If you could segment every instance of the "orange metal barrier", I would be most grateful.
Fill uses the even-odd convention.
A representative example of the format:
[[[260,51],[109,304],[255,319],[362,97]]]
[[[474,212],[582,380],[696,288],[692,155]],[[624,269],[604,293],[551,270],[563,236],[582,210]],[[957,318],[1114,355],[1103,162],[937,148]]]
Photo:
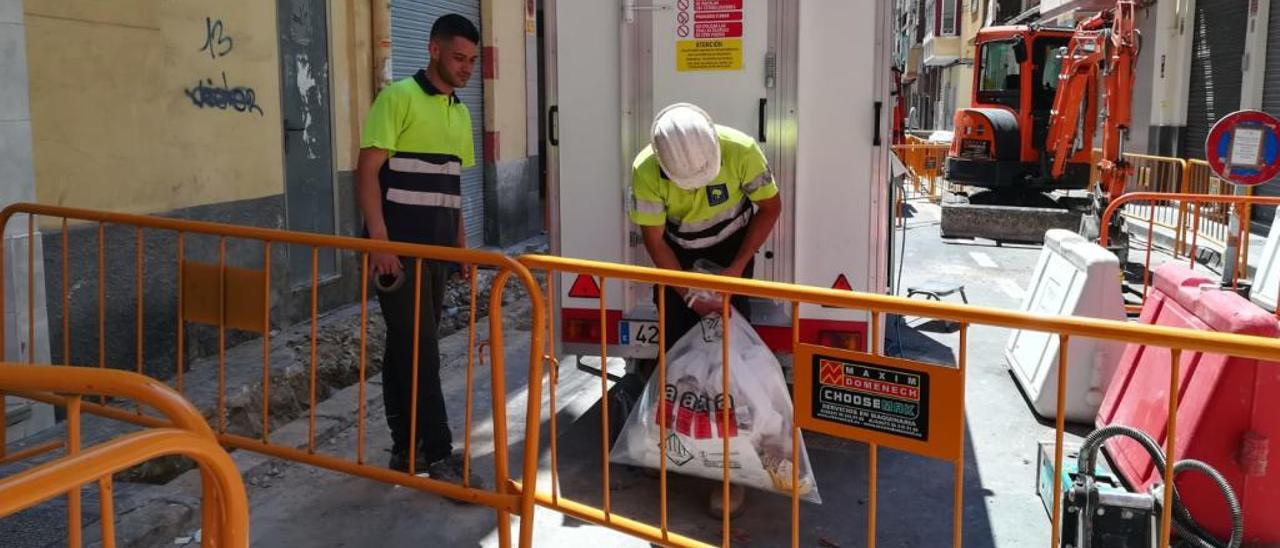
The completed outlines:
[[[1205,203],[1198,213],[1200,220],[1198,224],[1184,223],[1175,251],[1179,253],[1189,253],[1188,240],[1190,231],[1198,229],[1201,234],[1199,237],[1218,246],[1225,246],[1229,237],[1229,228],[1232,203]],[[1187,162],[1184,179],[1185,183],[1179,193],[1228,196],[1238,195],[1235,186],[1215,175],[1207,161],[1194,159]],[[1244,202],[1237,211],[1242,227],[1248,227],[1252,219],[1252,202]],[[1247,255],[1249,242],[1247,237],[1240,241],[1242,255]],[[1243,195],[1252,195],[1252,189],[1248,189]],[[1183,205],[1184,211],[1189,206]]]
[[[903,145],[893,145],[891,148],[907,168],[914,192],[916,196],[925,196],[934,201],[939,200],[946,183],[943,174],[947,155],[949,148],[949,144],[931,144],[920,142]]]
[[[1186,160],[1178,158],[1128,153],[1123,156],[1133,167],[1125,188],[1125,193],[1140,192],[1174,194],[1179,193],[1186,193],[1187,170],[1188,164]],[[1131,205],[1120,211],[1125,218],[1140,220],[1148,220],[1157,225],[1183,233],[1186,229],[1187,206],[1172,200],[1163,200],[1141,205]],[[1096,185],[1100,176],[1099,163],[1101,156],[1101,149],[1094,149],[1091,166],[1090,191]]]
[[[1235,236],[1241,242],[1231,282],[1232,288],[1238,288],[1242,273],[1247,271],[1249,255],[1249,224],[1247,220],[1248,209],[1255,205],[1280,205],[1280,197],[1272,197],[1251,195],[1207,194],[1171,194],[1155,192],[1137,192],[1120,196],[1110,202],[1101,219],[1102,226],[1107,226],[1118,212],[1134,203],[1147,203],[1152,204],[1169,201],[1176,202],[1189,209],[1188,220],[1190,229],[1178,233],[1178,244],[1174,246],[1184,248],[1190,266],[1194,268],[1196,252],[1201,243],[1201,232],[1192,227],[1202,226],[1202,218],[1208,215],[1204,210],[1209,209],[1214,211],[1213,215],[1222,215],[1228,219],[1233,208],[1240,214],[1242,220]],[[1151,281],[1151,262],[1155,237],[1155,228],[1159,223],[1151,217],[1147,217],[1147,224],[1144,265],[1143,298],[1147,295]],[[1100,239],[1100,245],[1105,247],[1109,242],[1109,234],[1103,230]],[[1224,242],[1230,235],[1226,231],[1227,224],[1223,224],[1223,231],[1216,233]],[[1153,217],[1156,207],[1148,206],[1148,210]]]
[[[1123,156],[1133,167],[1130,178],[1126,185],[1126,193],[1147,192],[1171,194],[1181,192],[1184,185],[1187,162],[1182,159],[1127,153]],[[1185,230],[1186,205],[1171,201],[1141,205],[1133,204],[1123,210],[1123,215],[1128,218],[1142,219],[1147,218],[1161,226],[1180,231]]]
[[[185,370],[188,323],[217,329],[217,395],[214,430],[221,444],[488,506],[496,510],[500,545],[510,546],[510,514],[531,518],[534,505],[531,491],[524,494],[510,492],[505,369],[502,312],[506,281],[513,279],[527,289],[532,303],[532,348],[542,348],[545,316],[539,286],[527,269],[515,261],[498,253],[324,235],[32,204],[14,204],[0,213],[0,227],[5,227],[15,214],[27,214],[27,236],[34,237],[37,216],[61,226],[61,291],[50,293],[49,301],[62,307],[62,356],[71,355],[68,229],[69,221],[96,227],[97,286],[96,291],[98,368],[122,365],[107,353],[107,329],[114,321],[133,321],[135,370],[144,374],[144,314],[151,300],[143,282],[147,264],[146,237],[159,233],[173,238],[172,264],[176,279],[166,283],[178,289],[172,306],[177,319],[175,326],[176,369],[172,383],[180,395],[188,392]],[[370,266],[370,254],[388,253],[416,263],[418,275],[411,281],[416,301],[422,290],[421,269],[427,261],[465,264],[472,280],[467,379],[468,392],[464,441],[464,478],[471,478],[473,371],[476,360],[476,280],[479,267],[497,269],[489,300],[489,339],[480,345],[490,349],[490,384],[493,419],[492,431],[495,485],[491,490],[415,476],[415,444],[410,444],[408,474],[368,464],[366,453],[366,380]],[[321,251],[353,253],[358,259],[360,305],[359,404],[349,412],[358,418],[355,445],[326,453],[316,445],[318,358],[318,321]],[[271,441],[271,340],[273,295],[287,294],[294,288],[273,286],[273,251],[285,245],[310,252],[309,286],[310,336],[307,409],[308,441],[303,449]],[[226,396],[232,387],[227,384],[227,343],[230,330],[260,338],[262,350],[260,435],[252,436],[228,431]],[[107,255],[132,251],[134,314],[107,313]],[[538,352],[529,353],[529,408],[525,416],[527,442],[536,446],[540,425],[538,409],[542,360]],[[164,423],[132,410],[102,403],[84,403],[84,410],[150,427],[162,427]],[[256,246],[262,261],[257,267],[235,266],[228,260],[228,244]],[[189,258],[187,244],[196,237],[216,240],[216,262],[200,262]],[[133,249],[107,248],[106,227],[121,227],[133,233]],[[417,439],[418,390],[412,390],[409,439]],[[528,546],[532,537],[532,518],[520,521],[520,546]],[[413,335],[414,359],[411,385],[417,386],[419,341],[416,326]],[[33,309],[28,311],[27,342],[35,344],[35,327]],[[526,482],[535,482],[536,460],[521,470]],[[34,268],[28,268],[28,294],[35,294]],[[4,271],[4,250],[0,247],[0,271]],[[29,246],[27,264],[36,262]],[[4,434],[4,420],[0,415],[0,440]],[[0,323],[0,344],[3,348],[4,326]]]
[[[1005,310],[769,282],[708,276],[699,274],[544,256],[527,256],[519,259],[532,270],[548,272],[548,295],[555,295],[558,276],[590,275],[596,278],[598,286],[605,289],[610,281],[653,283],[661,296],[665,287],[696,288],[720,293],[725,303],[722,314],[728,314],[730,296],[743,295],[790,303],[793,341],[805,357],[814,352],[856,357],[875,363],[924,369],[938,381],[934,392],[941,395],[929,401],[939,419],[931,425],[928,443],[902,442],[899,438],[870,431],[834,427],[817,430],[869,443],[867,515],[867,546],[876,546],[878,447],[882,446],[950,461],[955,475],[951,543],[961,545],[963,505],[964,382],[968,358],[968,333],[973,325],[997,326],[1050,333],[1060,337],[1055,462],[1056,477],[1062,477],[1065,393],[1071,338],[1087,337],[1173,348],[1170,380],[1172,389],[1165,448],[1169,461],[1176,461],[1177,399],[1182,349],[1270,360],[1280,352],[1280,340],[1194,331],[1087,318],[1044,316]],[[673,546],[706,546],[705,541],[673,531],[668,509],[667,466],[664,459],[660,465],[657,523],[622,515],[611,505],[608,432],[602,432],[602,504],[597,506],[564,497],[559,490],[559,453],[555,412],[550,415],[551,487],[514,486],[525,491],[537,490],[536,502],[545,507],[655,543]],[[916,363],[882,357],[880,324],[888,313],[958,322],[960,338],[956,367]],[[801,304],[863,310],[871,315],[873,353],[863,354],[825,347],[799,346],[798,316]],[[800,431],[818,428],[811,416],[807,417],[802,375],[797,372],[796,415],[792,430],[793,463],[798,461]],[[801,546],[801,537],[812,532],[801,528],[799,483],[793,474],[791,485],[790,545]],[[1053,530],[1050,546],[1058,546],[1062,501],[1061,483],[1054,481]],[[549,334],[546,357],[551,363],[550,391],[554,398],[557,382],[555,335]],[[608,373],[601,371],[602,430],[609,428]],[[1161,547],[1168,547],[1172,489],[1166,489]],[[731,543],[731,521],[726,504],[721,533],[724,547]],[[666,385],[667,356],[660,350],[657,368],[658,385]],[[728,499],[729,469],[724,458],[723,494]],[[667,326],[659,319],[659,349],[663,348]],[[730,425],[727,405],[719,416],[726,431]],[[659,454],[665,454],[666,426],[662,425]],[[601,328],[601,354],[607,353],[606,329]],[[722,390],[728,392],[728,365],[724,370]],[[665,398],[658,398],[659,416],[666,412]],[[1172,482],[1172,467],[1165,467],[1165,484]],[[660,297],[658,318],[662,318],[667,303]],[[606,321],[601,297],[601,323]]]
[[[68,545],[77,548],[82,545],[81,486],[96,481],[100,492],[101,534],[104,548],[115,546],[114,524],[113,474],[154,458],[169,455],[181,455],[197,461],[204,485],[202,537],[202,546],[233,548],[248,547],[248,505],[240,474],[231,458],[217,443],[212,432],[198,411],[167,386],[137,374],[113,370],[0,364],[0,394],[8,392],[32,399],[64,405],[67,412],[67,436],[64,456],[0,480],[0,516],[7,516],[63,494],[68,497]],[[81,418],[85,395],[126,398],[159,412],[165,419],[155,419],[167,425],[123,436],[87,449],[81,449]],[[10,460],[33,457],[41,452],[9,455]],[[53,449],[63,448],[60,442]]]
[[[1191,240],[1224,248],[1229,237],[1232,202],[1202,202],[1195,204],[1178,200],[1179,195],[1201,195],[1230,196],[1236,194],[1234,186],[1213,174],[1208,163],[1200,160],[1127,153],[1123,156],[1133,165],[1132,175],[1126,186],[1126,193],[1160,193],[1163,197],[1142,200],[1138,203],[1129,202],[1119,211],[1122,216],[1133,221],[1176,231],[1172,252],[1179,256],[1191,256]],[[1238,211],[1242,226],[1248,226],[1252,216],[1251,203],[1245,203]],[[1096,161],[1100,156],[1100,150],[1095,149],[1091,185],[1097,182],[1098,170]],[[1242,256],[1248,256],[1249,241],[1246,237],[1240,242]]]

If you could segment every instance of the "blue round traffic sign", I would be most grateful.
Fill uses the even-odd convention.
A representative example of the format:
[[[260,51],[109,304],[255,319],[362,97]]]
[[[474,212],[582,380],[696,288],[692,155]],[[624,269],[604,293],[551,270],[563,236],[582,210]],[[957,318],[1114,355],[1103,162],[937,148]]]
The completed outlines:
[[[1253,110],[1241,110],[1233,113],[1219,120],[1213,127],[1206,141],[1206,158],[1213,172],[1220,177],[1236,185],[1255,186],[1269,181],[1280,174],[1280,120],[1264,112]]]

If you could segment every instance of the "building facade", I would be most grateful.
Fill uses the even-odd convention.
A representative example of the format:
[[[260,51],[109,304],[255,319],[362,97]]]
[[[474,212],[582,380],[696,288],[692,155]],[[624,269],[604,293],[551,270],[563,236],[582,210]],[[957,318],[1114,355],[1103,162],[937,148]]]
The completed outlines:
[[[493,0],[235,0],[213,3],[190,0],[0,0],[0,199],[6,204],[22,201],[347,236],[362,234],[353,188],[362,121],[378,89],[392,79],[406,77],[427,64],[427,36],[434,19],[448,12],[468,16],[482,31],[482,58],[469,85],[458,94],[471,108],[479,165],[464,174],[464,212],[470,246],[507,246],[538,235],[543,229],[537,105],[537,3]],[[36,260],[38,345],[20,344],[26,337],[7,336],[6,358],[59,363],[98,363],[97,301],[73,297],[66,324],[75,335],[69,355],[62,348],[63,318],[60,302],[64,283],[72,291],[96,291],[99,277],[97,226],[68,224],[65,251],[61,220],[41,219],[35,230]],[[161,374],[174,368],[173,326],[177,276],[173,236],[148,237],[138,250],[132,227],[105,227],[107,332],[102,342],[111,363],[133,364],[136,356],[133,321],[135,305],[133,258],[141,252],[145,263],[146,366]],[[311,250],[274,246],[271,257],[273,321],[285,326],[310,316]],[[358,256],[326,251],[318,259],[321,310],[352,302],[359,296]],[[6,230],[8,326],[26,325],[26,222],[16,219]],[[263,248],[229,243],[226,263],[245,268],[263,268]],[[192,236],[186,240],[186,259],[217,262],[217,242]],[[210,348],[194,340],[187,349],[193,359]],[[64,250],[71,276],[61,277]]]
[[[1124,146],[1125,151],[1203,160],[1205,140],[1212,125],[1227,114],[1243,108],[1260,109],[1280,116],[1280,10],[1269,0],[1163,0],[1140,9],[1137,18],[1143,42],[1136,68],[1137,74],[1133,94],[1133,123]],[[967,105],[972,89],[972,65],[975,34],[984,26],[1033,23],[1069,26],[1115,4],[1113,0],[901,0],[896,3],[898,28],[895,38],[895,63],[903,73],[909,127],[921,133],[952,128],[951,113]],[[1266,231],[1274,217],[1273,208],[1262,208],[1254,213],[1255,231]],[[1259,194],[1280,195],[1280,183],[1271,182],[1253,190]]]

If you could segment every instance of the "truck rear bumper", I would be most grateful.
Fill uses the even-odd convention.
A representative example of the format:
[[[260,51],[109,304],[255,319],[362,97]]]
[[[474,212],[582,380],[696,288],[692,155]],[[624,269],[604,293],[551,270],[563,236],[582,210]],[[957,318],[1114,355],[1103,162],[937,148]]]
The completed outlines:
[[[605,310],[603,331],[601,327],[601,312],[597,309],[562,309],[561,314],[561,328],[557,334],[557,351],[561,354],[600,355],[603,346],[608,356],[637,359],[657,359],[658,345],[640,343],[620,344],[620,324],[625,321],[654,321],[652,315],[640,318],[614,310]],[[800,342],[862,351],[868,349],[869,322],[858,320],[802,319],[798,323]],[[778,322],[776,318],[765,315],[752,325],[764,341],[775,353],[788,354],[793,351],[793,332],[789,321]]]

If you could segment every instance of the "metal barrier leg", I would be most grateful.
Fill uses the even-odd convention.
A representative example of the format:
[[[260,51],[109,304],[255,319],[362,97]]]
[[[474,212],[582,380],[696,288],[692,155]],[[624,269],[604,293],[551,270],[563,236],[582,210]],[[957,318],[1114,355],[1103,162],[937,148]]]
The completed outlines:
[[[1062,499],[1063,495],[1061,482],[1056,479],[1062,477],[1064,446],[1066,390],[1070,336],[1063,334],[1059,334],[1059,354],[1057,384],[1057,403],[1055,433],[1055,452],[1053,503],[1051,513],[1052,517],[1051,548],[1056,548],[1060,545],[1062,516]]]

